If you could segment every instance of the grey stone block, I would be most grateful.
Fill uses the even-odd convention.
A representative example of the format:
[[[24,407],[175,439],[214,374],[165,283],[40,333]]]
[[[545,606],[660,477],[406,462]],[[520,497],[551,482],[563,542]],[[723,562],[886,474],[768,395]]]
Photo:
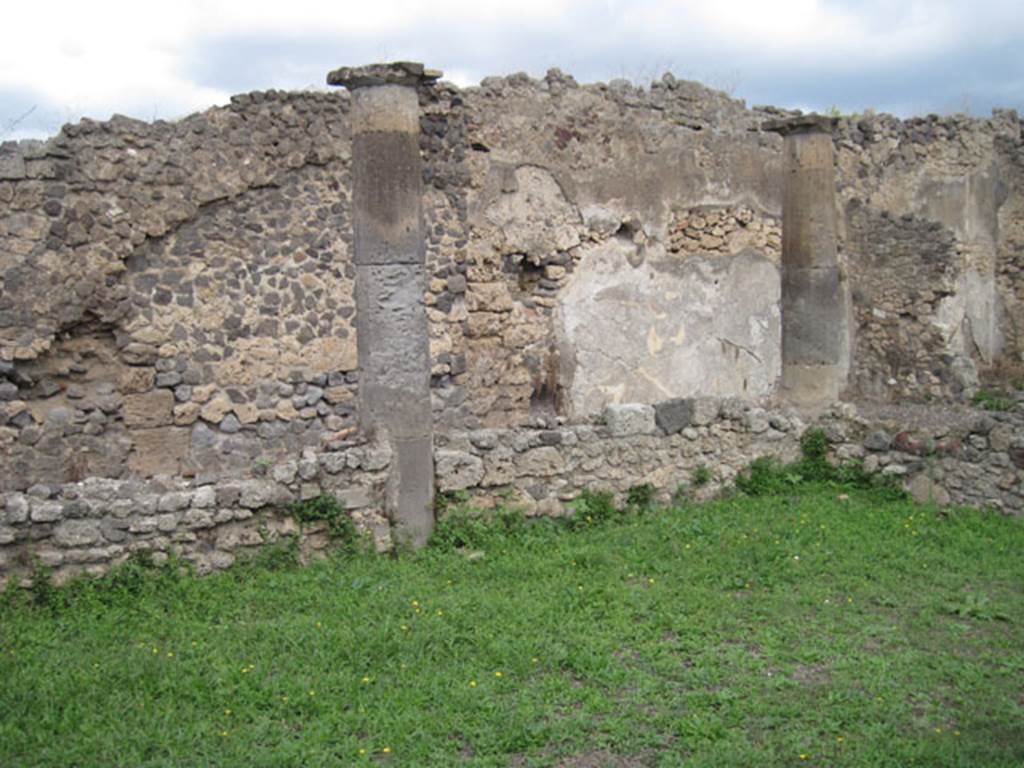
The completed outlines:
[[[187,491],[182,492],[172,492],[164,494],[159,498],[157,509],[161,512],[173,512],[188,508],[192,501],[192,493]]]
[[[209,509],[216,505],[216,492],[212,485],[198,487],[194,492],[192,498],[192,507],[198,509]]]
[[[443,491],[450,491],[461,490],[476,486],[480,483],[484,475],[483,461],[478,457],[466,452],[451,450],[438,450],[435,454],[435,468],[438,490]]]
[[[72,520],[59,524],[54,531],[54,541],[61,547],[79,547],[91,545],[101,541],[101,534],[100,525],[97,521],[83,520]]]
[[[360,487],[353,487],[336,493],[335,496],[341,505],[347,510],[362,508],[369,506],[372,502],[369,492],[366,488]]]
[[[29,503],[25,496],[18,494],[11,494],[6,498],[5,513],[5,519],[8,524],[17,524],[27,522],[29,513]]]
[[[892,444],[892,438],[885,430],[877,430],[869,435],[864,442],[864,446],[867,450],[879,452],[889,450]]]
[[[751,408],[743,415],[742,422],[744,428],[752,433],[758,434],[766,432],[770,426],[770,421],[768,413],[764,409],[758,408]]]
[[[656,428],[654,407],[649,405],[635,403],[633,404],[610,405],[605,408],[604,415],[604,421],[611,435],[617,437],[651,434]]]
[[[655,404],[655,420],[658,427],[668,434],[674,434],[689,426],[693,423],[693,403],[692,399],[675,398]]]
[[[54,522],[63,519],[63,506],[58,502],[40,499],[36,499],[31,502],[31,520],[34,522]]]

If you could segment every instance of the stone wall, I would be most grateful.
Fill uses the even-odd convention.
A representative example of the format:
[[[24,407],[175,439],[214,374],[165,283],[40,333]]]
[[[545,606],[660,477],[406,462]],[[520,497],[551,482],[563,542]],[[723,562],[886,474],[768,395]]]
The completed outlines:
[[[323,524],[301,525],[292,514],[292,503],[326,493],[335,495],[380,550],[391,546],[391,529],[380,511],[391,453],[380,445],[360,444],[336,451],[305,450],[297,457],[261,467],[257,477],[214,481],[191,479],[112,480],[95,478],[68,484],[37,484],[25,491],[0,494],[0,578],[28,574],[36,557],[62,580],[81,573],[101,574],[134,552],[176,553],[204,572],[229,566],[236,558],[289,535],[297,537],[307,557],[329,546]],[[762,455],[790,462],[799,456],[799,437],[809,425],[801,414],[787,409],[770,410],[735,399],[701,398],[609,406],[600,421],[547,428],[490,428],[439,435],[435,454],[439,491],[464,493],[475,507],[511,506],[530,516],[571,514],[570,503],[583,489],[612,491],[622,503],[632,487],[646,483],[656,488],[658,501],[666,502],[678,491],[703,499],[732,484],[737,474]],[[846,403],[829,410],[814,425],[826,431],[832,461],[860,460],[867,471],[895,479],[921,501],[973,505],[1015,514],[1024,512],[1024,416],[935,407],[864,409]],[[706,485],[694,480],[704,469],[711,475]]]
[[[0,476],[0,488],[7,490],[92,477],[248,474],[255,460],[274,460],[307,447],[328,448],[353,434],[356,364],[349,240],[345,101],[335,95],[270,93],[236,97],[231,104],[175,123],[146,124],[124,119],[70,126],[44,145],[6,146],[0,196],[7,206],[0,224],[2,290],[0,304],[0,371],[3,375],[0,450],[6,470]]]
[[[584,418],[615,402],[656,402],[668,396],[769,394],[777,377],[779,337],[778,296],[779,137],[756,130],[765,115],[701,86],[667,77],[644,91],[623,81],[583,86],[556,70],[538,82],[523,76],[485,79],[480,88],[460,92],[468,153],[465,161],[467,210],[466,373],[452,382],[464,388],[469,411],[483,427],[515,426],[560,415]]]
[[[380,512],[391,454],[386,448],[374,445],[354,445],[343,450],[318,452],[307,448],[295,458],[258,466],[257,474],[250,478],[218,480],[162,477],[145,480],[92,478],[76,483],[33,484],[26,492],[3,493],[3,511],[0,527],[0,583],[12,574],[22,576],[30,573],[37,563],[52,569],[58,583],[80,574],[99,575],[136,553],[174,554],[193,564],[200,574],[230,566],[240,556],[285,537],[298,537],[306,557],[324,551],[330,544],[326,521],[303,523],[293,515],[293,503],[326,494],[333,496],[380,551],[392,546],[389,523]]]
[[[958,398],[977,387],[979,371],[1008,358],[1020,358],[1011,324],[1007,324],[1004,308],[1014,306],[1017,287],[1006,277],[1021,254],[1012,213],[1020,207],[1019,162],[1022,123],[1014,111],[996,111],[989,120],[931,115],[902,121],[887,115],[866,115],[841,121],[835,137],[844,240],[842,247],[852,291],[856,326],[850,397],[894,401]]]
[[[656,472],[659,487],[669,488],[708,444],[720,441],[703,459],[725,479],[760,451],[792,451],[794,429],[742,430],[736,417],[696,426],[698,437],[607,434],[592,423],[610,404],[659,404],[679,398],[737,398],[755,408],[777,401],[781,361],[782,137],[762,129],[764,121],[793,113],[754,107],[669,75],[644,90],[623,81],[585,86],[554,69],[539,81],[515,74],[463,90],[442,82],[419,91],[432,405],[438,450],[466,453],[465,471],[502,476],[489,462],[511,463],[516,494],[526,507],[552,477],[554,499],[615,475],[614,460],[632,466],[622,483]],[[0,145],[0,492],[64,505],[96,492],[96,515],[106,502],[262,480],[269,467],[362,449],[352,247],[350,99],[344,92],[251,93],[179,122],[82,121],[48,141]],[[976,388],[979,371],[1024,363],[1022,121],[1010,111],[989,119],[860,117],[840,120],[834,134],[841,277],[852,304],[848,400],[883,402],[962,400]],[[367,510],[379,515],[378,477],[356,475],[345,481],[369,489]],[[540,473],[541,449],[553,448],[572,476]],[[464,442],[489,430],[499,435],[494,450]],[[123,545],[128,539],[93,541],[82,551]],[[217,526],[183,544],[209,545]],[[984,493],[1011,508],[1013,496]],[[519,476],[518,461],[535,462]]]

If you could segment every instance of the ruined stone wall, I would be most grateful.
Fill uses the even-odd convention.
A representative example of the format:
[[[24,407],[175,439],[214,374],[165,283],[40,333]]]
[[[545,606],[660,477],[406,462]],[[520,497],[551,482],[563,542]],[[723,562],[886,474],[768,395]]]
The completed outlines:
[[[0,582],[29,575],[36,557],[61,581],[83,573],[99,575],[136,552],[174,553],[194,564],[200,573],[228,567],[239,557],[286,537],[295,537],[307,558],[329,547],[324,522],[302,524],[293,514],[293,502],[327,493],[334,495],[380,550],[391,546],[391,529],[380,513],[391,454],[380,446],[360,444],[333,451],[303,450],[299,455],[262,467],[258,476],[238,479],[89,479],[74,483],[37,484],[23,492],[0,493]],[[612,491],[622,504],[632,486],[651,484],[659,502],[667,502],[676,492],[703,499],[730,485],[755,458],[767,456],[790,462],[799,456],[799,437],[808,426],[799,412],[770,410],[735,399],[700,398],[659,403],[609,406],[601,420],[551,428],[494,428],[450,432],[437,438],[436,462],[439,491],[464,494],[475,507],[511,506],[530,516],[572,515],[571,503],[583,489]],[[861,460],[866,470],[898,481],[920,501],[965,504],[1018,514],[1024,511],[1024,416],[944,408],[864,410],[845,403],[829,411],[815,424],[826,431],[833,461]],[[709,479],[705,485],[696,479],[706,469]]]
[[[337,95],[271,93],[235,97],[231,104],[175,123],[146,124],[121,118],[102,124],[83,121],[43,145],[4,145],[0,198],[6,207],[0,219],[0,350],[2,415],[0,421],[1,488],[6,490],[91,477],[248,474],[254,461],[274,460],[308,447],[330,447],[354,433],[356,368],[351,266],[349,257],[347,101]]]
[[[650,483],[665,504],[679,491],[703,499],[727,487],[756,458],[768,456],[789,463],[800,456],[799,438],[809,426],[822,429],[830,442],[829,456],[833,462],[860,461],[869,474],[879,473],[903,486],[919,501],[985,507],[1016,515],[1024,511],[1024,419],[1019,412],[990,414],[965,408],[858,409],[850,403],[835,407],[810,424],[804,421],[804,414],[788,409],[766,409],[735,399],[702,398],[666,401],[655,406],[636,404],[610,406],[598,423],[552,429],[481,430],[447,435],[437,453],[439,489],[450,492],[465,491],[476,506],[516,505],[530,515],[561,515],[571,513],[565,505],[586,489],[612,491],[622,503],[633,486]],[[709,483],[694,485],[697,469],[708,469]]]
[[[193,564],[199,574],[229,567],[238,556],[286,537],[296,537],[306,558],[324,550],[330,545],[327,521],[303,522],[295,517],[292,504],[326,494],[333,496],[380,551],[392,546],[390,527],[380,512],[391,454],[376,445],[354,445],[335,451],[305,450],[293,457],[260,466],[255,476],[217,480],[176,478],[128,479],[91,478],[77,483],[34,484],[25,491],[2,494],[4,512],[0,516],[0,584],[10,575],[27,576],[38,563],[53,570],[58,583],[81,574],[100,575],[137,552],[150,552],[162,557],[172,553]]]
[[[135,533],[118,523],[88,534],[63,567],[118,559],[135,535],[190,547],[190,555],[235,549],[216,542],[220,525],[259,526],[231,501],[215,525],[190,529],[182,508],[159,511],[162,493],[191,493],[207,505],[207,486],[264,480],[272,467],[367,449],[358,430],[358,384],[351,248],[349,100],[346,94],[267,92],[234,97],[231,104],[171,123],[146,124],[124,118],[67,126],[54,140],[0,146],[0,493],[72,507],[35,521],[18,500],[8,507],[4,547],[56,540],[62,520],[102,519],[106,502],[123,501],[116,519],[146,519]],[[616,403],[656,404],[684,396],[766,401],[775,396],[780,368],[781,138],[760,128],[777,110],[755,108],[669,75],[644,90],[621,81],[584,86],[554,70],[540,81],[516,75],[463,90],[441,83],[420,93],[432,396],[438,446],[478,458],[493,481],[495,456],[514,468],[507,481],[474,483],[484,489],[511,483],[526,506],[549,480],[556,499],[630,467],[619,484],[655,477],[666,488],[695,461],[720,465],[722,478],[763,451],[794,445],[792,431],[733,429],[743,418],[725,418],[695,454],[689,437],[627,436],[593,430],[592,418]],[[979,369],[1024,356],[1024,214],[1021,122],[1012,112],[991,119],[863,117],[841,121],[835,139],[842,264],[854,319],[848,398],[885,401],[958,398],[972,390]],[[354,458],[344,482],[319,488],[365,491],[362,519],[380,521],[380,478]],[[272,498],[282,502],[314,491],[290,479]],[[494,448],[480,447],[468,436],[498,431]],[[965,477],[960,499],[977,500],[970,484],[989,476]],[[999,488],[1001,503],[1014,509],[1015,491]],[[544,455],[565,471],[540,471]]]
[[[1014,112],[998,112],[988,121],[961,116],[913,118],[902,121],[887,115],[870,115],[842,120],[836,132],[838,183],[843,229],[842,253],[850,283],[855,329],[849,396],[895,401],[956,398],[978,386],[978,372],[1014,353],[1015,335],[1002,310],[1014,303],[1017,289],[1009,275],[1021,249],[1013,234],[1022,192],[1010,155],[1019,154],[1021,122]]]
[[[522,76],[486,79],[479,88],[458,93],[460,135],[464,135],[466,210],[464,214],[465,316],[457,313],[465,341],[465,371],[451,380],[463,390],[468,412],[483,426],[508,426],[561,416],[579,418],[599,413],[606,404],[624,401],[654,402],[668,397],[700,394],[762,396],[770,394],[779,370],[778,260],[779,138],[754,130],[764,116],[721,94],[668,77],[643,90],[624,82],[584,86],[554,70],[541,82]]]
[[[997,147],[1007,198],[999,210],[997,225],[999,237],[996,264],[996,275],[1002,314],[1000,327],[1003,335],[1003,352],[996,364],[1009,369],[1010,377],[1017,380],[1024,367],[1024,192],[1024,129],[1012,130],[1012,123],[1007,119],[1007,129],[998,138]]]

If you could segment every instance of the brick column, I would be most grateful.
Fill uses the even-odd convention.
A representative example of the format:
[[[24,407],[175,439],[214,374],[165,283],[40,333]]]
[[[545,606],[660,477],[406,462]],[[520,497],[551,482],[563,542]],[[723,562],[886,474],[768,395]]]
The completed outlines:
[[[433,528],[434,479],[428,331],[425,307],[425,247],[422,220],[422,187],[418,87],[437,79],[442,74],[415,63],[400,62],[334,70],[327,76],[327,83],[347,87],[351,93],[355,288],[359,378],[359,409],[361,425],[368,435],[388,442],[393,450],[386,504],[397,544],[416,548],[425,544]]]
[[[835,175],[832,134],[836,119],[812,115],[767,122],[763,129],[779,133],[784,137],[784,167],[782,233],[782,368],[781,395],[796,405],[811,406],[829,404],[837,399],[846,380],[848,347],[845,285],[838,266],[835,194]]]

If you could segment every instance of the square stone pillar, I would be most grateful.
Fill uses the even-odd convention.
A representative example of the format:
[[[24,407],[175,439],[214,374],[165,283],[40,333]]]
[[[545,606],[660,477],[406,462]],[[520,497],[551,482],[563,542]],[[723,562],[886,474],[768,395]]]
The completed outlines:
[[[838,265],[835,177],[832,134],[836,119],[815,115],[766,122],[763,129],[779,133],[784,137],[784,163],[782,237],[782,285],[781,308],[782,332],[782,396],[793,404],[813,407],[835,402],[846,382],[849,347],[845,284]]]
[[[425,246],[422,219],[422,180],[418,88],[437,79],[442,73],[424,69],[423,64],[401,62],[335,70],[328,75],[327,84],[344,86],[351,91],[354,246],[356,321],[359,374],[359,412],[362,429],[371,437],[389,442],[392,452],[386,507],[397,544],[416,548],[425,544],[433,529],[434,476],[430,384],[429,338],[425,305]]]

